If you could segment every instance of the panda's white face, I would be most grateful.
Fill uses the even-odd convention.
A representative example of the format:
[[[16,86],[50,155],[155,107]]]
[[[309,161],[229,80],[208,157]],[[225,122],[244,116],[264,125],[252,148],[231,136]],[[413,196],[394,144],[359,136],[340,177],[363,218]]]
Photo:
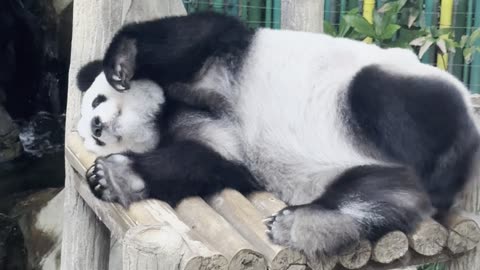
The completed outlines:
[[[103,72],[97,76],[95,80],[85,93],[82,100],[81,109],[81,117],[78,123],[77,128],[80,135],[84,140],[84,144],[87,150],[91,151],[98,155],[104,155],[121,152],[130,151],[139,153],[149,151],[156,147],[161,137],[160,131],[156,121],[159,114],[165,101],[163,89],[153,82],[141,80],[132,82],[130,91],[123,92],[119,92],[112,88],[107,81]]]

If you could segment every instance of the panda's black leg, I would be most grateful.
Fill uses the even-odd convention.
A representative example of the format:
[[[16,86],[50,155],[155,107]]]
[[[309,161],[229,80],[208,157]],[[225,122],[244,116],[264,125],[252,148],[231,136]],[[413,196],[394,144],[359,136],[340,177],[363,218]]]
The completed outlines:
[[[204,196],[212,194],[228,187],[236,189],[244,193],[250,192],[256,189],[255,180],[248,170],[243,166],[227,160],[207,147],[198,143],[189,141],[175,143],[144,154],[115,154],[105,157],[98,158],[93,166],[88,170],[87,179],[93,194],[104,201],[118,202],[127,208],[131,203],[147,198],[155,198],[166,201],[174,205],[185,197],[197,195]]]
[[[236,18],[213,13],[199,13],[186,16],[166,18],[128,25],[118,31],[106,51],[103,62],[106,76],[111,85],[120,91],[128,89],[131,79],[148,79],[157,82],[160,86],[164,87],[176,82],[191,82],[206,63],[209,58],[214,57],[227,60],[232,70],[241,66],[241,59],[248,49],[254,33]]]
[[[106,56],[105,57],[103,65],[104,65],[104,72],[109,83],[118,91],[127,91],[130,87],[130,82],[133,77],[135,73],[136,65],[137,48],[134,40],[129,38],[123,38],[116,43],[112,43]]]
[[[275,244],[284,245],[306,252],[309,257],[314,258],[319,255],[337,255],[346,247],[354,245],[364,239],[374,240],[391,231],[398,230],[405,232],[411,231],[419,221],[432,214],[432,208],[427,195],[419,186],[417,177],[408,169],[377,166],[363,166],[352,168],[337,178],[318,199],[308,204],[287,207],[264,221],[268,228],[267,234]]]

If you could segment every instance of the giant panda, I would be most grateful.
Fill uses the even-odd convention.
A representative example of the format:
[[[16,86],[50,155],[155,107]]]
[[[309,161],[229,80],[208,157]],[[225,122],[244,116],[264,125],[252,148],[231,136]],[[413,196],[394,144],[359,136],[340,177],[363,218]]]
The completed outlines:
[[[78,74],[79,88],[86,91],[80,123],[79,129],[86,142],[95,143],[90,149],[104,155],[98,158],[86,175],[93,194],[104,200],[121,202],[126,208],[132,202],[152,197],[175,203],[185,197],[193,195],[208,196],[228,186],[246,193],[259,189],[270,191],[287,203],[287,207],[266,220],[269,238],[275,243],[303,251],[310,256],[321,254],[330,255],[365,238],[373,240],[392,230],[411,231],[422,220],[432,216],[441,220],[452,206],[455,197],[464,185],[475,160],[479,145],[479,132],[474,123],[467,89],[453,76],[432,66],[422,64],[412,51],[397,48],[385,49],[370,44],[321,34],[267,29],[250,30],[235,18],[208,12],[161,19],[124,26],[116,34],[107,49],[102,63],[90,63]],[[144,110],[130,109],[131,104],[145,105]],[[139,144],[131,143],[136,139],[143,142]]]

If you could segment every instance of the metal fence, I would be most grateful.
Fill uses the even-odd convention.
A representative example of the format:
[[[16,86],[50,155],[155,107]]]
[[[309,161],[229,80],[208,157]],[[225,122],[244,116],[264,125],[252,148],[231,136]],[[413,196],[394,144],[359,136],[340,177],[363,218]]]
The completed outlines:
[[[434,44],[421,57],[422,62],[438,66],[439,68],[446,69],[460,79],[473,93],[480,93],[480,35],[475,39],[470,40],[474,43],[461,48],[462,38],[471,37],[475,30],[480,28],[480,0],[404,0],[407,13],[416,6],[418,13],[414,23],[407,27],[398,22],[406,30],[415,30],[419,34],[422,30],[431,29],[435,31],[446,28],[450,30],[446,44],[456,48],[449,48],[447,53],[442,53],[442,41],[436,42],[445,36],[435,37]],[[251,27],[257,27],[280,28],[281,6],[281,0],[183,0],[188,12],[211,10],[240,17]],[[337,32],[343,15],[355,9],[366,18],[369,23],[374,24],[373,15],[387,3],[402,2],[402,0],[324,0],[324,18],[318,18],[330,24]],[[401,38],[400,30],[393,38]],[[466,57],[467,51],[471,53],[471,58]],[[408,14],[402,24],[409,20]],[[412,46],[417,53],[420,48]],[[454,41],[455,45],[449,43]],[[399,13],[398,17],[403,16]]]
[[[183,0],[188,13],[199,11],[211,10],[239,17],[247,23],[251,27],[257,27],[280,28],[280,4],[281,0]]]

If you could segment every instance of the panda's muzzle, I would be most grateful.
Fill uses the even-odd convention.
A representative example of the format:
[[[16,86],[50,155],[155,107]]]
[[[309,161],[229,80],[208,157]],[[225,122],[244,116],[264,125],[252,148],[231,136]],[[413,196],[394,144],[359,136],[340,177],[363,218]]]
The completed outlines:
[[[103,125],[103,124],[98,116],[96,117],[94,117],[91,121],[91,128],[92,132],[95,137],[99,137],[102,135]]]

